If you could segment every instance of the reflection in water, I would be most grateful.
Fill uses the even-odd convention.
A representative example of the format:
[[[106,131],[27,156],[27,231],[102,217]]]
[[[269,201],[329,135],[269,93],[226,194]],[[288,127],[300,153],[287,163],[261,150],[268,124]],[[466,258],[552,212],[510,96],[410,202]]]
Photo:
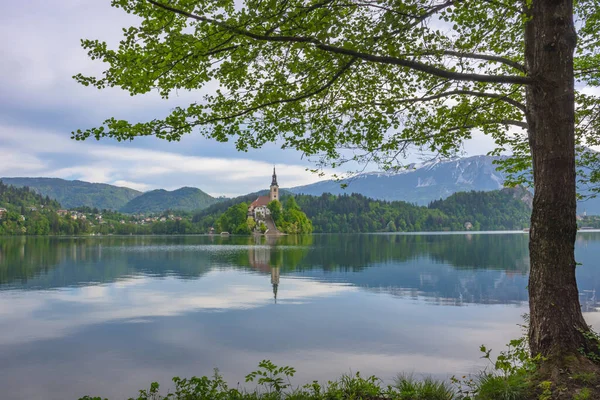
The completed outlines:
[[[519,333],[520,315],[527,311],[527,283],[528,263],[527,236],[521,233],[480,235],[319,235],[303,237],[203,237],[1,238],[0,243],[0,365],[0,380],[7,399],[43,398],[65,399],[92,393],[115,398],[127,397],[152,380],[168,381],[172,375],[186,376],[208,374],[217,366],[234,384],[264,358],[299,369],[298,381],[327,380],[352,369],[391,378],[399,371],[436,374],[441,377],[475,370],[480,361],[477,346],[484,342],[495,350]],[[600,324],[596,288],[600,287],[600,270],[596,260],[600,247],[600,234],[581,233],[577,241],[578,278],[583,308],[589,324]],[[65,386],[64,376],[72,377]]]

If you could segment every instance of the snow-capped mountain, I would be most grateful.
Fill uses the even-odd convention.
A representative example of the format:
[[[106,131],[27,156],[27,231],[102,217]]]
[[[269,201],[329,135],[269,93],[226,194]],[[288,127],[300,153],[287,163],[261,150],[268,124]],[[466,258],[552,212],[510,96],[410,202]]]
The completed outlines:
[[[449,160],[439,160],[418,164],[413,164],[400,171],[391,173],[381,172],[373,172],[361,174],[347,181],[340,182],[331,180],[319,182],[310,185],[295,187],[287,190],[293,193],[320,195],[324,193],[341,194],[359,193],[372,198],[391,201],[398,200],[424,205],[434,200],[446,198],[456,192],[467,191],[488,191],[502,189],[505,178],[502,172],[496,170],[497,165],[492,162],[500,158],[481,155]],[[596,215],[600,215],[600,197],[585,200],[578,203],[578,212]],[[348,183],[345,189],[341,187],[341,183]]]
[[[347,181],[342,182],[348,185],[345,189],[341,187],[341,182],[330,180],[288,189],[292,192],[317,195],[327,192],[335,194],[352,193],[359,193],[373,198],[385,200],[400,200],[425,205],[434,200],[447,197],[456,192],[473,190],[480,191],[486,191],[502,189],[504,181],[504,175],[496,170],[496,166],[492,161],[498,158],[484,155],[450,160],[438,160],[421,164],[412,164],[406,169],[394,173],[374,172],[361,174]]]

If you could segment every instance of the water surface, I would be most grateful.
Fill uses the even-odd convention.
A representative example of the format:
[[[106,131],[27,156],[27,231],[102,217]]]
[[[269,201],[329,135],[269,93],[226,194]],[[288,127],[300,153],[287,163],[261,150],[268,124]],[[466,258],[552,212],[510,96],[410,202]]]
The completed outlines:
[[[3,399],[75,399],[88,393],[123,400],[156,379],[167,386],[172,376],[210,375],[215,366],[234,386],[264,358],[279,364],[294,366],[298,371],[293,383],[337,378],[340,374],[359,371],[391,380],[399,372],[446,377],[475,371],[483,365],[477,347],[483,343],[497,350],[520,333],[521,315],[527,312],[527,284],[528,262],[527,235],[521,232],[508,234],[428,234],[320,235],[301,237],[264,238],[189,236],[182,237],[0,238],[0,383]],[[600,329],[600,317],[594,291],[600,288],[600,233],[580,232],[577,242],[577,274],[586,321]]]

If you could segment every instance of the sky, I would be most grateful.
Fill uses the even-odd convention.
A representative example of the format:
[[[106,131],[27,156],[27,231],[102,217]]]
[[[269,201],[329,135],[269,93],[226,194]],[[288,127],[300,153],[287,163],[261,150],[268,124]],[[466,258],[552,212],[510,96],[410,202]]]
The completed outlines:
[[[26,0],[5,3],[0,18],[0,33],[4,39],[0,43],[0,171],[0,177],[54,177],[112,184],[144,191],[160,188],[171,190],[186,186],[197,187],[212,195],[236,196],[267,188],[271,180],[272,167],[276,166],[280,187],[290,187],[312,183],[322,178],[306,169],[314,166],[295,150],[282,150],[279,143],[270,144],[261,149],[242,153],[236,151],[233,143],[218,143],[193,134],[185,137],[179,142],[168,142],[154,138],[139,138],[129,142],[89,139],[81,143],[71,139],[71,131],[97,126],[109,116],[138,122],[164,116],[175,106],[188,104],[200,97],[199,93],[183,92],[166,102],[154,93],[133,97],[118,88],[100,90],[79,85],[71,77],[76,74],[97,75],[104,69],[100,62],[90,60],[80,45],[80,38],[105,40],[109,45],[118,43],[122,29],[136,23],[136,18],[110,6],[110,0]],[[464,147],[465,155],[485,154],[494,147],[492,140],[481,135],[475,135]],[[346,169],[326,173],[345,173]]]

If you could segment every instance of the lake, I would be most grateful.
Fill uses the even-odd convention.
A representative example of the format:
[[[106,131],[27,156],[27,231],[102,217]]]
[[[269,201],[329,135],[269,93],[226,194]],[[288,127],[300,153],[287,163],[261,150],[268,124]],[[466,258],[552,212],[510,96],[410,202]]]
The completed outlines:
[[[443,378],[475,371],[484,365],[478,349],[482,343],[496,350],[521,334],[522,315],[527,312],[528,234],[518,233],[323,235],[272,238],[188,236],[176,237],[87,237],[83,238],[37,237],[0,238],[0,385],[3,399],[75,399],[86,394],[124,399],[157,380],[168,388],[172,376],[210,375],[215,367],[235,386],[264,359],[298,369],[292,383],[301,384],[314,380],[324,381],[358,371],[390,380],[399,372]],[[578,234],[576,253],[582,305],[587,322],[600,329],[600,307],[594,291],[600,287],[600,233],[587,232]]]

